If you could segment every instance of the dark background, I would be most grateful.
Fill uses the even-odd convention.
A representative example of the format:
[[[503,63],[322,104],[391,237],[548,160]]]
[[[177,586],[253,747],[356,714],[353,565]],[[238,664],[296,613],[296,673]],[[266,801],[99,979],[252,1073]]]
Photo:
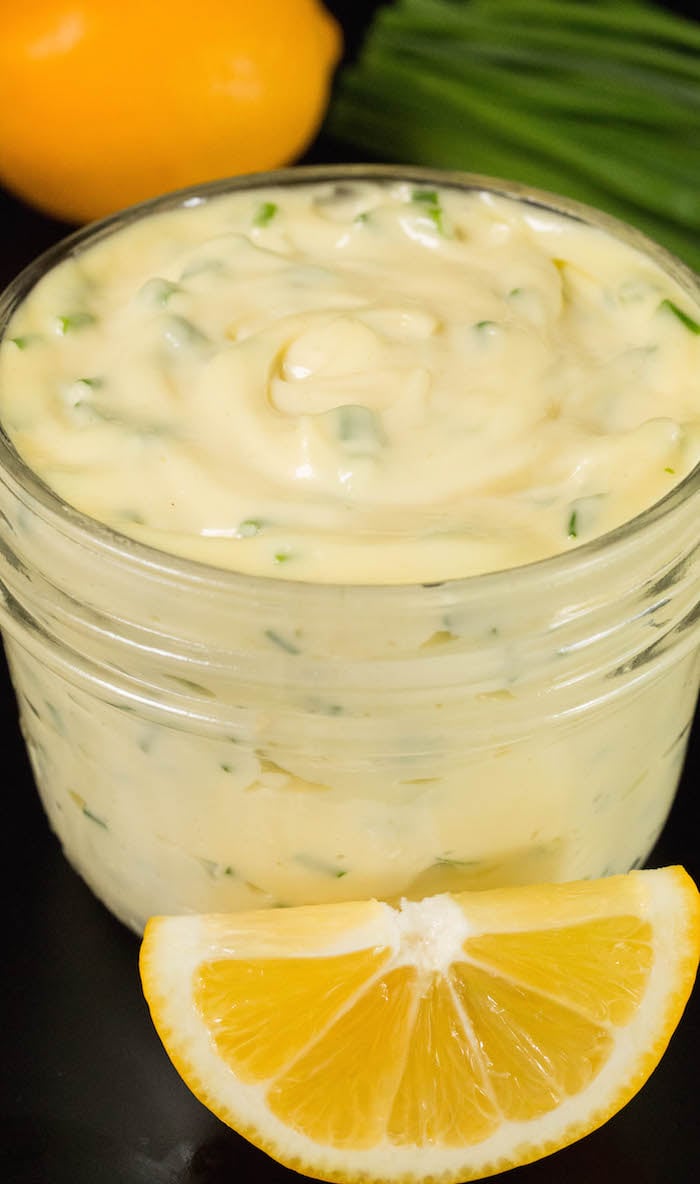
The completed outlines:
[[[264,1184],[292,1184],[301,1177],[275,1164],[220,1124],[193,1098],[170,1065],[150,1024],[140,990],[137,968],[138,942],[93,897],[64,860],[41,812],[18,730],[14,700],[0,656],[0,754],[4,808],[0,833],[0,871],[6,940],[0,988],[3,994],[0,1087],[0,1184],[236,1184],[252,1180]],[[638,1096],[601,1130],[550,1158],[498,1178],[513,1184],[671,1184],[690,1184],[698,1173],[697,1051],[700,1047],[700,993],[697,989],[661,1066]],[[700,724],[696,723],[682,783],[671,819],[649,862],[651,866],[681,862],[698,881],[700,874],[695,809],[700,758]],[[0,287],[37,253],[64,235],[68,228],[32,212],[0,189]],[[348,54],[354,54],[377,0],[328,0],[328,6],[343,20]],[[311,149],[308,160],[341,159],[337,147],[320,139]],[[691,14],[690,4],[666,5]]]

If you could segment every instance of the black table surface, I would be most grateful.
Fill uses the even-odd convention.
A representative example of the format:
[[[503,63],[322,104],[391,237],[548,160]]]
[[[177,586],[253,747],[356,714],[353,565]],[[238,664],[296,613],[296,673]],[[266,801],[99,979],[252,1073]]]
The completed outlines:
[[[150,1023],[136,971],[139,942],[103,908],[68,865],[42,814],[21,740],[9,678],[0,657],[0,753],[4,810],[0,833],[5,850],[1,859],[3,921],[6,943],[0,987],[2,991],[0,1061],[0,1184],[228,1184],[249,1180],[267,1184],[292,1184],[302,1178],[268,1159],[210,1115],[188,1091],[169,1062]],[[700,1048],[700,991],[697,987],[662,1063],[636,1098],[601,1130],[549,1158],[497,1178],[515,1184],[689,1184],[698,1174],[698,1052]],[[697,881],[700,877],[695,801],[700,763],[700,718],[692,734],[685,772],[671,818],[648,864],[682,863]],[[0,285],[68,229],[37,215],[0,191]]]

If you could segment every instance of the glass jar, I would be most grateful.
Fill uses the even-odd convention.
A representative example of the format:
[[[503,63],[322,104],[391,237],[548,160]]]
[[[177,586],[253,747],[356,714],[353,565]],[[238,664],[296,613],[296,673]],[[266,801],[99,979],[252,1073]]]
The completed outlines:
[[[512,570],[435,584],[382,587],[318,585],[240,575],[164,554],[118,534],[68,506],[35,476],[0,434],[0,619],[26,741],[44,807],[69,859],[111,911],[139,932],[150,914],[228,910],[369,897],[421,896],[435,891],[610,874],[643,863],[663,826],[677,786],[698,691],[700,471],[696,470],[659,502],[624,526],[571,552]],[[143,215],[238,188],[328,180],[384,178],[492,191],[587,221],[646,251],[697,299],[695,282],[682,266],[635,231],[577,204],[491,179],[420,169],[350,166],[291,170],[216,184],[158,199],[80,232],[42,257],[16,280],[0,303],[0,334],[17,306],[48,268]]]

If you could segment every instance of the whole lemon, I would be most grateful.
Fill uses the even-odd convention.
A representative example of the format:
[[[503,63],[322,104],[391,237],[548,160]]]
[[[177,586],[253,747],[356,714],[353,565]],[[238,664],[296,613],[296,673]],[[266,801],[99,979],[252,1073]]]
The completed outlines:
[[[75,222],[87,221],[167,190],[224,176],[275,167],[292,161],[312,139],[325,113],[332,73],[341,53],[341,28],[318,0],[34,0],[4,7],[0,37],[0,181],[24,199],[56,217]]]

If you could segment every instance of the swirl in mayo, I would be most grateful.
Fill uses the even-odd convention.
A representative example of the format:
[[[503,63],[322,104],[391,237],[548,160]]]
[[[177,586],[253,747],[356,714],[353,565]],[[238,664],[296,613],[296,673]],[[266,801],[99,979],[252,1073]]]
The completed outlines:
[[[644,254],[581,222],[491,193],[397,183],[360,182],[290,186],[224,196],[138,221],[49,272],[17,313],[0,353],[0,418],[24,460],[67,502],[118,530],[160,549],[242,572],[316,582],[399,583],[439,580],[520,565],[574,547],[630,519],[666,493],[700,459],[700,330],[687,298]]]

